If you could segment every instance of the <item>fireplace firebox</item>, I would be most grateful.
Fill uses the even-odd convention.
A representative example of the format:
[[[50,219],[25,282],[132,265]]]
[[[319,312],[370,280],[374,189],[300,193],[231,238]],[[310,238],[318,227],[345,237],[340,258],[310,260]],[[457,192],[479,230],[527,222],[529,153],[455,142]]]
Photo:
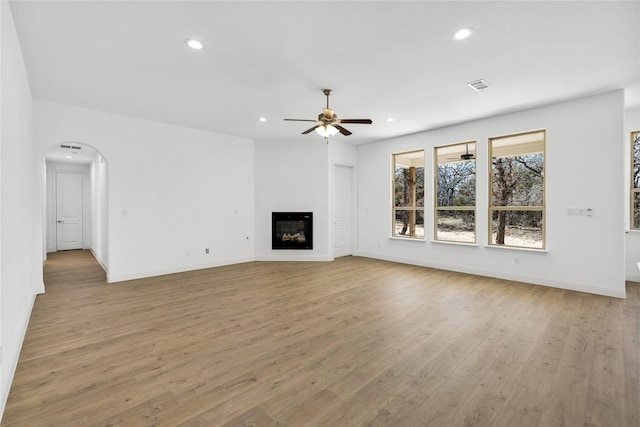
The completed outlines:
[[[272,249],[296,249],[306,250],[313,249],[313,212],[272,212]]]

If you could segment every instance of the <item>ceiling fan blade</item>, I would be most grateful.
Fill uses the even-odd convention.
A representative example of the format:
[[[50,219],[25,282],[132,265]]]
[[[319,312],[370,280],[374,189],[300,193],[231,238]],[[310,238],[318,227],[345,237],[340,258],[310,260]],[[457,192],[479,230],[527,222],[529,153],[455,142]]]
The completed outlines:
[[[302,134],[306,134],[310,133],[320,126],[321,125],[317,125],[303,132],[302,133]]]
[[[317,122],[317,120],[307,119],[286,119],[286,118],[282,120],[289,121],[298,121],[313,122]]]
[[[331,125],[338,129],[340,133],[346,136],[348,136],[352,134],[353,133],[343,127],[337,124],[336,124]]]
[[[338,120],[340,123],[355,124],[372,124],[372,120],[370,119],[340,119]]]

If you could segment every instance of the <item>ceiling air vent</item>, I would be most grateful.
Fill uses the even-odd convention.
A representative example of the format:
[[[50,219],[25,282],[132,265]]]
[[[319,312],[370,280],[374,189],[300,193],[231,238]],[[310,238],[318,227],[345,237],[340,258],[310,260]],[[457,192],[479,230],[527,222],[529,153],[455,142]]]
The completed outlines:
[[[467,83],[467,85],[476,91],[480,91],[488,88],[489,87],[488,83],[484,80],[482,78],[478,80]]]
[[[78,151],[82,150],[82,147],[77,145],[67,144],[62,144],[61,143],[60,148],[71,150],[74,151]]]

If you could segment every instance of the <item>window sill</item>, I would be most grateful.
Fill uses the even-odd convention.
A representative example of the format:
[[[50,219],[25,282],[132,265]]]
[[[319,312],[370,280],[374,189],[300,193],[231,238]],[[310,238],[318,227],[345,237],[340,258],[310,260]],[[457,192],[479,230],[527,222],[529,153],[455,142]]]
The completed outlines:
[[[405,241],[418,242],[423,242],[423,244],[426,240],[423,238],[417,238],[403,237],[399,237],[391,236],[387,238],[391,240]]]
[[[520,247],[508,246],[488,245],[484,245],[485,249],[486,248],[501,250],[508,250],[521,251],[533,253],[548,253],[548,249],[540,249],[530,248]]]

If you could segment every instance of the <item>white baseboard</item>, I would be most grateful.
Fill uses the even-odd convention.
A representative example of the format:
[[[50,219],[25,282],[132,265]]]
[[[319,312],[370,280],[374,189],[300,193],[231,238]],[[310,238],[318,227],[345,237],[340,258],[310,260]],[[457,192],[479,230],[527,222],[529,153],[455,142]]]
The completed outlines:
[[[93,256],[105,272],[108,278],[109,272],[108,268],[101,258],[97,256],[98,255],[94,252],[93,248],[89,248],[89,249]]]
[[[326,255],[307,256],[294,254],[278,254],[274,255],[267,255],[257,256],[255,260],[258,261],[267,261],[272,262],[276,261],[299,262],[309,261],[310,262],[320,262],[333,261],[334,259],[333,257]]]
[[[8,370],[2,369],[3,373],[8,372],[8,376],[2,376],[0,410],[0,422],[2,418],[13,379],[16,371],[20,353],[26,334],[30,318],[34,305],[37,294],[33,294],[23,319],[21,319],[20,326],[20,332],[19,341],[15,347],[16,351],[11,354],[7,354],[7,345],[2,345],[2,365],[7,365],[9,369]]]
[[[196,264],[172,267],[164,269],[160,269],[134,272],[115,274],[107,273],[107,282],[111,283],[159,276],[190,271],[198,270],[217,267],[254,261],[254,257],[248,257],[246,258],[242,258],[221,260],[202,264]]]
[[[359,253],[358,256],[406,264],[423,266],[425,267],[470,274],[481,276],[545,286],[594,294],[619,298],[626,298],[626,290],[617,290],[601,287],[594,284],[565,282],[545,279],[533,276],[519,275],[495,271],[452,265],[424,262],[419,262],[393,257],[380,256],[379,254],[365,253]]]
[[[627,272],[625,279],[626,281],[635,282],[640,282],[640,275],[636,273],[629,273]]]
[[[134,272],[117,274],[111,274],[107,271],[107,282],[112,283],[158,276],[210,268],[256,261],[303,261],[318,262],[333,261],[333,257],[327,256],[315,256],[311,257],[292,254],[279,254],[275,256],[244,257],[240,258],[220,260],[208,263],[179,266],[163,269],[151,270]]]

